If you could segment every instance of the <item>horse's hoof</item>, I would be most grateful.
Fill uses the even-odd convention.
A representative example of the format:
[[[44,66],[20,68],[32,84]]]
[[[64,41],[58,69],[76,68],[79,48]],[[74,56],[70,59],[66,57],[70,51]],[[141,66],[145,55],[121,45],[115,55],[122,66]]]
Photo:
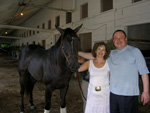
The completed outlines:
[[[60,108],[60,113],[67,113],[66,108],[67,107],[63,108]]]
[[[44,113],[50,113],[50,110],[45,110],[44,108]]]
[[[36,108],[34,106],[30,106],[30,109],[33,110]]]

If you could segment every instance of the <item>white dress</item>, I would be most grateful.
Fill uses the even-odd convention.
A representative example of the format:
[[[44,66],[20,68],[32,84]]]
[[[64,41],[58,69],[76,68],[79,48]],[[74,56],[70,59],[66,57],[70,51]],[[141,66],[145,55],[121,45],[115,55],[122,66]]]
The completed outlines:
[[[90,65],[89,69],[90,79],[88,89],[87,101],[86,106],[85,113],[110,113],[110,110],[109,105],[110,107],[109,100],[110,93],[109,86],[109,73],[110,69],[109,68],[107,60],[106,62],[102,68],[98,68],[94,66],[93,61],[94,60],[90,60]],[[101,87],[101,91],[97,91],[96,92],[95,87],[99,86]]]

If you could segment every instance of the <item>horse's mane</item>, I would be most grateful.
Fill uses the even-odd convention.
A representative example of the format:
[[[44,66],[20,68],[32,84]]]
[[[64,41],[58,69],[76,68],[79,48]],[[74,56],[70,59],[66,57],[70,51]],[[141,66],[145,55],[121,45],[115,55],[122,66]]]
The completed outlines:
[[[62,61],[61,57],[62,59],[61,55],[61,51],[62,53],[61,48],[61,35],[58,40],[55,45],[54,45],[50,48],[48,50],[48,55],[51,60],[52,58],[51,62],[52,61],[56,62],[53,64],[57,64],[55,65],[59,64],[59,63],[64,61],[65,60]],[[64,58],[64,57],[63,56],[63,58]]]

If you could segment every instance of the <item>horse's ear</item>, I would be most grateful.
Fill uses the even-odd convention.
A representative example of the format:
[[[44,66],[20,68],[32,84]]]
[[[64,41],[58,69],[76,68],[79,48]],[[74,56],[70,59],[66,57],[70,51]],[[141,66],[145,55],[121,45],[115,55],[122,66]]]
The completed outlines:
[[[59,28],[56,24],[55,26],[56,28],[62,35],[64,33],[64,29]]]
[[[82,24],[73,30],[76,32],[77,33],[79,31],[83,24]]]

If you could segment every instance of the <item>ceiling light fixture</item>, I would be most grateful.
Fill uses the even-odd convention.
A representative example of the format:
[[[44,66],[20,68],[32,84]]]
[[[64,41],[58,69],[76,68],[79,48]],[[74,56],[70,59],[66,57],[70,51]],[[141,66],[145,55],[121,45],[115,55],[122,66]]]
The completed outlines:
[[[23,13],[20,13],[21,16],[23,16]]]
[[[8,34],[7,30],[5,33],[6,34]]]

